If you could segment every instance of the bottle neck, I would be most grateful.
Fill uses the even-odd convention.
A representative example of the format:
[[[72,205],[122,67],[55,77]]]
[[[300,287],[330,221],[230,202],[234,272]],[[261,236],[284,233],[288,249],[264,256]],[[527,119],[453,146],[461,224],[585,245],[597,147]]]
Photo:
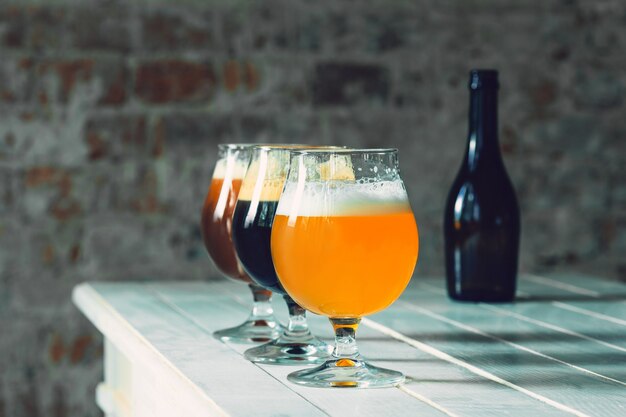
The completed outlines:
[[[470,100],[469,121],[469,129],[466,158],[467,166],[470,171],[475,171],[479,166],[479,161],[500,161],[500,154],[498,140],[497,95],[497,88],[481,88],[471,90]]]

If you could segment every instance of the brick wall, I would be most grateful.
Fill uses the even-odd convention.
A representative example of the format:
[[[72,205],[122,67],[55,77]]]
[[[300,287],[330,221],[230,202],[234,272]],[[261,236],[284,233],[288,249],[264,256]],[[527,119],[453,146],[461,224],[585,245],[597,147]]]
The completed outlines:
[[[622,1],[551,1],[513,0],[327,1],[161,0],[121,1],[70,0],[50,2],[27,0],[0,4],[0,416],[98,416],[92,393],[101,376],[101,338],[69,302],[71,287],[84,280],[158,279],[208,279],[216,274],[202,247],[197,217],[215,159],[217,142],[282,141],[400,147],[402,169],[422,235],[418,275],[442,273],[442,206],[463,154],[467,120],[466,72],[473,67],[495,67],[501,70],[501,142],[504,159],[518,192],[523,215],[522,270],[573,269],[626,280],[626,54],[626,7]]]

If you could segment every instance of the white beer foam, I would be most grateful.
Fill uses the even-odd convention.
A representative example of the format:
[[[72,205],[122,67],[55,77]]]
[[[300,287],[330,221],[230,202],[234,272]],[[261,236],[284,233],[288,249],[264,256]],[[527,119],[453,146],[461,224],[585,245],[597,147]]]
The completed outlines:
[[[402,211],[410,209],[406,190],[403,183],[399,180],[368,183],[359,181],[340,181],[299,183],[289,182],[286,186],[277,208],[277,215],[285,215],[294,218],[300,216],[339,216],[381,214]]]
[[[246,173],[239,195],[239,199],[243,200],[268,201],[278,201],[282,192],[287,173],[289,159],[289,155],[288,151],[280,151],[273,153],[267,152],[263,152],[258,155],[258,158],[254,158],[251,162]]]
[[[247,168],[248,162],[238,159],[234,157],[230,157],[219,159],[216,164],[213,175],[213,179],[223,179],[227,178],[232,179],[243,179],[245,175]]]

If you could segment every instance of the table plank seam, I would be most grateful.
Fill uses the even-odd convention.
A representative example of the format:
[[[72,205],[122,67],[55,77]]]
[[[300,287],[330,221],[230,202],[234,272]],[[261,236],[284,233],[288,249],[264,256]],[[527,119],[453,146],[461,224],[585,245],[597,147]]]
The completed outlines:
[[[212,332],[208,329],[207,329],[193,317],[162,296],[158,290],[152,286],[148,284],[148,289],[170,308],[177,312],[177,314],[181,315],[202,331],[212,337]],[[252,364],[288,389],[327,416],[331,416],[328,412],[310,401],[308,399],[288,385],[282,380],[277,378],[269,373],[262,367],[255,363]],[[228,344],[223,344],[240,356],[242,356]]]
[[[489,304],[479,303],[481,308],[496,312],[500,314],[507,315],[532,324],[569,335],[593,342],[618,351],[626,352],[626,348],[609,343],[578,332],[528,317],[518,313],[512,312],[506,310]]]
[[[497,383],[505,386],[551,406],[557,409],[579,417],[591,417],[586,414],[561,403],[513,383],[487,371],[450,355],[427,344],[411,338],[401,333],[368,318],[362,318],[362,324],[379,331],[437,358],[459,366],[475,374]]]
[[[595,298],[600,298],[603,296],[599,292],[579,287],[575,285],[566,283],[560,281],[537,275],[531,274],[524,274],[525,278],[538,284],[544,285],[550,287],[561,289],[576,294],[586,295]],[[587,312],[592,314],[587,314],[593,317],[599,318],[601,317],[594,316],[593,313],[600,314],[594,311],[586,310]],[[561,302],[562,304],[571,307],[575,307],[568,304]],[[626,300],[622,300],[621,303],[626,304]],[[605,317],[611,317],[610,315]],[[518,292],[520,294],[522,293]]]
[[[611,322],[622,326],[626,326],[626,320],[624,320],[582,308],[565,303],[557,301],[553,301],[551,304],[558,308],[564,309],[570,311],[580,314],[596,318],[602,320]]]
[[[460,416],[447,409],[433,400],[408,388],[406,385],[400,385],[396,387],[396,388],[410,396],[438,410],[450,417],[460,417]]]
[[[524,274],[523,277],[528,280],[539,284],[547,286],[564,290],[573,293],[581,295],[586,295],[595,298],[599,298],[600,294],[599,292],[576,286],[568,283],[564,283],[560,281],[537,275],[531,274]]]

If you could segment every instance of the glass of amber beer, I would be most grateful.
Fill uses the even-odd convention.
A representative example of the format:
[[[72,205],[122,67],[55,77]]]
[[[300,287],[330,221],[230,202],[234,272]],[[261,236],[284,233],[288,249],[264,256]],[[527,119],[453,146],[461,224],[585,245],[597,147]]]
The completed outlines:
[[[254,302],[252,311],[248,319],[238,326],[217,331],[213,334],[217,338],[242,343],[253,343],[266,342],[277,338],[280,332],[280,327],[273,314],[270,291],[255,284],[246,273],[237,259],[232,240],[232,218],[238,195],[249,161],[254,144],[223,144],[218,146],[218,160],[215,167],[211,183],[203,206],[201,218],[201,228],[205,246],[211,258],[216,266],[224,275],[237,281],[247,283],[253,294]]]
[[[362,360],[357,349],[355,336],[361,317],[383,310],[397,299],[410,281],[418,257],[418,233],[416,224],[398,168],[397,149],[341,150],[297,150],[292,152],[289,173],[276,212],[271,235],[271,249],[275,268],[281,284],[290,296],[301,306],[315,313],[329,317],[335,332],[335,346],[332,358],[316,368],[298,371],[288,375],[289,380],[302,385],[322,387],[388,387],[401,383],[405,378],[400,372],[376,367]]]
[[[306,311],[287,294],[278,279],[273,265],[270,243],[271,229],[276,209],[288,171],[291,149],[303,149],[306,145],[268,145],[255,148],[240,191],[233,217],[233,240],[237,255],[245,270],[254,282],[272,292],[283,295],[288,308],[289,316],[289,324],[277,339],[262,345],[247,350],[244,354],[247,359],[259,363],[287,365],[325,362],[330,356],[331,347],[310,333],[306,318]]]

